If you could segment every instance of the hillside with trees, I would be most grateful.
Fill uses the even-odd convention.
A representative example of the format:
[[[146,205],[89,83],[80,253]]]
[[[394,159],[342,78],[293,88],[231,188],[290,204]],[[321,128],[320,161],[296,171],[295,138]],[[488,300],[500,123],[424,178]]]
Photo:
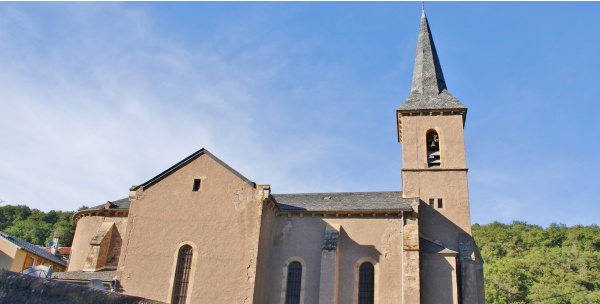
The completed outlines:
[[[600,227],[596,225],[568,227],[562,224],[552,224],[546,229],[536,225],[531,225],[524,222],[515,222],[507,224],[495,222],[487,225],[473,225],[472,232],[485,262],[484,267],[486,303],[544,303],[551,304],[600,303]]]
[[[44,212],[37,209],[32,209],[24,205],[7,205],[0,207],[0,230],[26,241],[41,246],[46,246],[52,240],[54,232],[60,232],[60,240],[59,242],[61,247],[71,247],[75,226],[72,218],[75,212],[71,211],[54,211]]]

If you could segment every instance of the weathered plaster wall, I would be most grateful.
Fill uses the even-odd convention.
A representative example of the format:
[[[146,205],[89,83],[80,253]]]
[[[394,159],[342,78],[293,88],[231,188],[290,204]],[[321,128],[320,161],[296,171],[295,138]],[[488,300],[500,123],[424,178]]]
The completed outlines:
[[[268,278],[273,275],[268,270],[269,262],[271,258],[271,246],[273,235],[273,225],[275,217],[274,210],[267,206],[263,206],[261,221],[259,244],[257,262],[257,270],[255,282],[254,299],[253,303],[266,303],[267,291],[273,288],[268,285]]]
[[[16,246],[9,242],[4,240],[0,240],[0,268],[12,271],[17,272],[21,271],[25,262],[25,258],[28,253],[20,249]]]
[[[82,218],[77,222],[72,244],[70,257],[67,271],[78,271],[83,269],[90,245],[88,245],[103,221],[103,216],[87,216]]]
[[[143,191],[138,190],[137,198],[131,201],[128,226],[117,274],[125,293],[170,302],[171,296],[169,292],[173,282],[177,252],[181,244],[186,243],[197,249],[194,253],[195,266],[191,271],[188,293],[190,303],[251,303],[253,299],[261,220],[263,191],[253,187],[208,155],[204,154]],[[194,179],[202,179],[200,191],[192,191]]]
[[[5,269],[12,271],[21,271],[20,267],[24,264],[24,254],[19,263],[17,255],[18,248],[10,242],[4,240],[0,240],[0,268]],[[17,261],[14,261],[15,257],[17,257]]]
[[[319,293],[321,266],[322,248],[326,225],[341,226],[341,231],[339,241],[339,266],[338,303],[356,303],[357,289],[355,273],[357,261],[367,258],[375,262],[375,276],[376,286],[375,295],[377,303],[397,303],[401,302],[402,282],[402,218],[374,218],[370,215],[362,217],[341,218],[316,216],[296,216],[288,217],[284,215],[276,217],[273,232],[271,257],[269,267],[270,276],[268,286],[276,287],[267,290],[267,300],[263,303],[281,303],[281,290],[284,264],[290,257],[299,257],[306,263],[306,276],[304,300],[305,304],[319,302]]]
[[[84,216],[78,220],[72,245],[71,254],[67,271],[79,271],[85,269],[86,261],[92,249],[90,242],[100,228],[103,223],[108,222],[114,222],[114,227],[112,233],[112,237],[109,242],[105,243],[104,254],[103,260],[101,261],[102,267],[116,267],[119,259],[120,251],[123,237],[126,231],[127,225],[127,217],[113,216],[115,217],[95,216]]]
[[[436,115],[432,116],[402,116],[402,128],[403,132],[402,147],[403,169],[402,173],[403,197],[419,197],[424,201],[419,209],[420,225],[420,232],[424,235],[441,243],[452,250],[458,251],[458,233],[470,233],[470,210],[468,192],[467,171],[464,141],[463,120],[462,115]],[[440,136],[441,168],[427,169],[426,132],[431,129],[435,129]],[[443,199],[443,208],[430,208],[428,202],[431,198],[435,199],[436,205],[439,198]]]
[[[421,258],[421,303],[425,304],[448,303],[458,303],[457,274],[456,256],[432,255],[423,255]]]
[[[468,193],[467,176],[467,171],[402,171],[403,187],[403,194],[407,197],[420,197],[423,201],[419,208],[420,226],[420,232],[430,238],[440,242],[445,246],[455,251],[458,251],[458,233],[471,233],[470,220],[470,209]],[[437,206],[433,208],[428,205],[428,198],[437,198],[443,198],[443,208],[439,209]]]
[[[439,115],[435,116],[402,116],[401,120],[402,124],[402,159],[403,169],[427,169],[426,132],[431,129],[437,130],[440,140],[439,144],[440,146],[442,168],[457,168],[462,169],[466,168],[466,159],[464,143],[464,139],[463,120],[461,115]]]
[[[420,261],[419,222],[418,213],[406,213],[404,219],[402,252],[403,258],[402,262],[403,280],[403,288],[402,303],[420,303]],[[410,206],[416,209],[415,204]]]

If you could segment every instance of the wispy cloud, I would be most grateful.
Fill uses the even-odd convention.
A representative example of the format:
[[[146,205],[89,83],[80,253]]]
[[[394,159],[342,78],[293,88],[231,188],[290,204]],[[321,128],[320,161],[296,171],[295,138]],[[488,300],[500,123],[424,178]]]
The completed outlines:
[[[186,43],[160,34],[147,12],[117,5],[80,4],[60,6],[61,14],[56,6],[47,6],[50,11],[46,18],[33,17],[22,6],[4,5],[0,11],[0,32],[3,38],[0,55],[7,64],[0,73],[4,88],[0,93],[3,109],[0,115],[0,137],[2,141],[0,182],[1,198],[13,204],[20,203],[43,209],[74,209],[83,204],[93,205],[125,196],[130,185],[144,181],[201,147],[207,148],[244,174],[258,182],[278,184],[279,189],[304,190],[321,183],[318,173],[300,182],[289,179],[307,167],[314,167],[326,157],[330,157],[335,145],[343,144],[316,131],[321,124],[327,125],[334,109],[324,103],[319,112],[312,107],[332,97],[331,88],[338,80],[333,73],[330,80],[292,80],[290,72],[298,73],[298,67],[291,67],[284,52],[294,48],[293,42],[276,32],[262,41],[250,41],[246,38],[255,24],[242,24],[222,29],[223,36],[196,43]],[[333,71],[326,64],[306,65],[305,71],[325,74]],[[292,115],[310,111],[310,116]],[[283,90],[294,92],[291,97]],[[314,99],[303,104],[304,99]]]

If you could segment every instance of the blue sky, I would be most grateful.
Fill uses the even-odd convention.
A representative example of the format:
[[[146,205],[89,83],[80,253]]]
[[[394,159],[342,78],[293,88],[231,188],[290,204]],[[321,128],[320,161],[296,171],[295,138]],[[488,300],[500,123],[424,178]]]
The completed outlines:
[[[272,185],[273,193],[400,190],[401,148],[396,139],[395,110],[409,94],[421,8],[420,2],[236,3],[0,3],[0,190],[4,204],[23,204],[44,210],[74,210],[83,205],[91,206],[126,197],[130,185],[141,184],[203,146],[254,182]],[[425,6],[449,91],[469,108],[465,127],[472,223],[518,220],[545,226],[553,222],[584,225],[596,223],[600,210],[598,139],[600,41],[600,2],[429,2]]]

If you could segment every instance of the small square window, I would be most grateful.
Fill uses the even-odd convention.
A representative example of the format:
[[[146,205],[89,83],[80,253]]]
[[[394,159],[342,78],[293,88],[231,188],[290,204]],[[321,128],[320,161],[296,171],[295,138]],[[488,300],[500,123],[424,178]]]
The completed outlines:
[[[435,206],[435,199],[431,198],[433,199],[429,199],[429,206],[432,208],[436,207]]]
[[[439,198],[438,199],[437,208],[443,208],[443,199]]]
[[[200,189],[201,183],[201,179],[194,179],[193,187],[193,191],[199,191]]]

